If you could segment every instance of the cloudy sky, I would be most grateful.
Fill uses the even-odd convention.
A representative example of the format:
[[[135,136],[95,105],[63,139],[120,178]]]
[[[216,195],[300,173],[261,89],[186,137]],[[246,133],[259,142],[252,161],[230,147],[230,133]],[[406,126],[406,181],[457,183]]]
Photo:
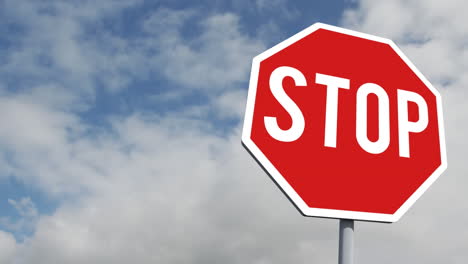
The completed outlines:
[[[337,263],[338,220],[303,218],[240,145],[240,134],[252,57],[282,40],[316,22],[341,26],[393,39],[441,93],[444,103],[449,168],[400,221],[394,224],[356,223],[356,263],[468,263],[468,167],[467,158],[468,110],[468,43],[467,2],[462,0],[310,1],[263,0],[249,1],[154,1],[132,0],[69,1],[1,0],[0,5],[0,187],[0,263],[91,263],[256,263]]]

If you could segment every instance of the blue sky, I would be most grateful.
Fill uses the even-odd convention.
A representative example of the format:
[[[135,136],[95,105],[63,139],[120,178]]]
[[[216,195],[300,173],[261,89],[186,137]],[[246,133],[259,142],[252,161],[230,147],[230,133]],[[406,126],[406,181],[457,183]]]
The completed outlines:
[[[332,220],[302,218],[263,173],[240,145],[240,130],[245,104],[251,60],[255,55],[316,22],[342,26],[393,39],[444,96],[448,144],[449,169],[399,224],[380,226],[375,224],[359,225],[358,263],[373,263],[391,247],[396,257],[380,263],[466,263],[468,231],[457,231],[468,219],[468,213],[459,213],[458,208],[466,208],[463,183],[468,183],[462,176],[468,169],[461,158],[465,155],[468,114],[465,88],[468,83],[468,50],[465,43],[468,38],[465,16],[468,5],[459,1],[448,1],[442,5],[435,1],[287,1],[283,0],[229,1],[143,1],[139,0],[65,1],[0,1],[0,112],[3,116],[0,134],[0,263],[221,263],[319,263],[335,261],[336,237],[336,222]],[[426,240],[427,233],[446,243],[436,246]]]

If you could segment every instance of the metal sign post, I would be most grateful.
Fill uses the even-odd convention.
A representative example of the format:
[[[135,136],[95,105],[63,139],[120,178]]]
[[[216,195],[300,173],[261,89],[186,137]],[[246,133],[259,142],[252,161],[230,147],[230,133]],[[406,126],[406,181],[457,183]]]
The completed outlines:
[[[353,264],[354,260],[354,220],[344,219],[339,219],[339,258],[338,264]]]

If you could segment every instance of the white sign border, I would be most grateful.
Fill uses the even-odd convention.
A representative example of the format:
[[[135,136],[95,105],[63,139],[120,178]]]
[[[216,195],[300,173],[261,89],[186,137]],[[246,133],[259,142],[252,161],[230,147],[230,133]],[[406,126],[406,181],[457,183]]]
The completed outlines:
[[[242,143],[245,147],[298,209],[305,216],[321,217],[343,219],[349,219],[390,223],[398,221],[420,197],[437,179],[447,167],[447,162],[445,136],[441,95],[424,76],[410,61],[396,45],[393,41],[383,38],[321,23],[316,23],[260,54],[253,59],[248,94],[242,137]],[[341,210],[325,209],[309,207],[256,145],[251,139],[251,132],[260,62],[307,36],[319,29],[324,29],[390,45],[391,47],[419,78],[432,92],[436,96],[439,131],[439,136],[441,160],[441,164],[432,174],[408,199],[394,214],[386,214]]]

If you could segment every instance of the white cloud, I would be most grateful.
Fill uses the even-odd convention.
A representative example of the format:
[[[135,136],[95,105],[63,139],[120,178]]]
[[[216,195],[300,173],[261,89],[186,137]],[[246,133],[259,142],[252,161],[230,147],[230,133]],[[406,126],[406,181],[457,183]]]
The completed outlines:
[[[17,32],[12,31],[10,38],[15,40],[5,56],[5,62],[0,67],[2,75],[12,79],[15,86],[26,89],[49,82],[56,83],[61,89],[67,89],[69,93],[92,96],[99,85],[111,91],[119,90],[128,85],[132,76],[139,74],[140,67],[136,67],[139,63],[142,56],[137,54],[130,48],[132,43],[116,36],[111,35],[103,28],[102,20],[111,18],[125,11],[129,7],[142,1],[82,1],[79,6],[72,2],[46,1],[24,1],[19,4],[15,1],[7,0],[2,7],[3,14],[10,23],[21,29]]]
[[[38,213],[38,212],[34,204],[29,197],[24,197],[18,200],[10,199],[9,198],[8,203],[11,205],[17,210],[20,216],[29,218],[33,218],[37,217]]]
[[[171,34],[178,35],[177,32],[186,22],[190,18],[196,15],[196,11],[191,9],[176,10],[167,8],[160,8],[151,14],[143,23],[143,28],[147,33],[161,34],[165,33],[167,36]],[[164,39],[159,40],[164,42]]]
[[[66,203],[51,216],[41,216],[35,235],[21,246],[22,263],[40,260],[46,262],[75,263],[126,263],[130,262],[147,263],[159,262],[163,263],[258,262],[274,263],[295,260],[299,263],[309,263],[304,259],[298,259],[295,255],[299,253],[313,259],[326,252],[325,260],[333,259],[334,238],[317,247],[316,241],[320,241],[334,230],[336,221],[311,220],[321,225],[310,226],[310,219],[301,217],[244,151],[239,142],[239,131],[225,138],[213,136],[205,131],[206,122],[171,118],[163,119],[138,116],[134,116],[116,123],[120,145],[128,146],[126,159],[117,164],[110,162],[116,154],[111,152],[98,158],[101,165],[112,180],[92,194],[85,196],[77,202]],[[303,249],[312,247],[306,243],[314,243],[316,252],[308,252]]]
[[[146,21],[145,27],[151,32],[156,34],[154,39],[147,39],[147,46],[157,48],[157,53],[153,59],[152,64],[158,71],[162,72],[167,79],[185,86],[213,90],[221,90],[235,83],[245,82],[249,72],[251,58],[265,47],[261,42],[242,33],[239,24],[239,17],[231,13],[217,14],[206,18],[192,17],[191,30],[202,31],[192,39],[188,39],[182,36],[181,28],[192,13],[191,11],[170,11],[166,9],[156,13]]]
[[[361,1],[359,9],[346,12],[344,18],[343,23],[362,31],[393,39],[422,71],[428,75],[429,79],[437,84],[462,79],[467,72],[468,65],[466,61],[467,51],[466,45],[468,36],[468,26],[464,22],[467,5],[462,1],[451,0],[442,2],[438,1]]]
[[[245,90],[239,90],[234,90],[228,91],[224,93],[218,97],[212,99],[214,107],[212,106],[217,115],[222,118],[228,118],[238,120],[242,119],[244,115],[244,110],[245,106],[246,96]]]
[[[0,262],[3,263],[11,263],[14,259],[17,248],[16,242],[14,237],[10,234],[2,231],[0,229],[0,249],[1,247],[0,254]]]
[[[0,226],[6,230],[18,233],[20,238],[24,238],[29,233],[33,231],[36,225],[39,215],[38,211],[35,205],[32,201],[30,197],[24,197],[17,200],[12,199],[8,199],[8,203],[17,211],[18,217],[14,217],[8,216],[0,217]]]
[[[113,136],[101,131],[106,129],[88,125],[80,117],[75,114],[41,102],[37,103],[31,100],[30,94],[18,94],[0,97],[0,110],[4,115],[3,121],[0,125],[0,144],[3,152],[0,170],[3,177],[10,176],[17,177],[19,181],[29,184],[42,191],[47,195],[54,197],[74,197],[83,193],[92,191],[97,187],[109,180],[100,169],[99,162],[96,158],[106,156],[108,152],[120,153],[118,147],[114,141]],[[108,162],[119,162],[123,157],[118,155],[106,157]]]

